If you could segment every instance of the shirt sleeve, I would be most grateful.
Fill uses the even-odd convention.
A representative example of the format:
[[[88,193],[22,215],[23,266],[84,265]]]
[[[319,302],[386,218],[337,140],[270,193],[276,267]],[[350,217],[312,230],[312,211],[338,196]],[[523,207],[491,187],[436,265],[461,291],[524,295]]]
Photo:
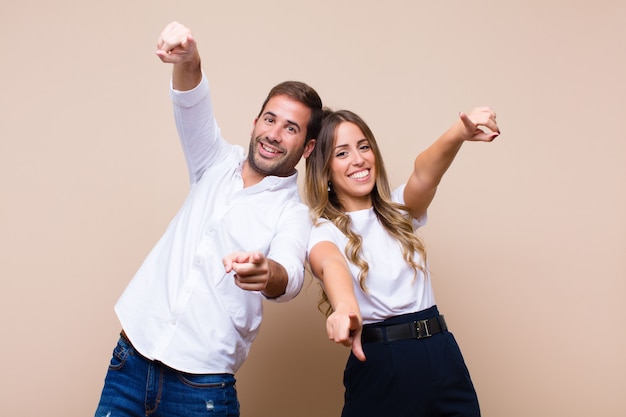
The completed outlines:
[[[284,208],[282,219],[273,239],[268,257],[284,267],[288,275],[288,281],[285,293],[278,297],[270,299],[273,301],[282,302],[293,299],[301,291],[304,281],[304,268],[306,252],[306,247],[311,229],[311,225],[308,214],[308,209],[303,203],[293,203]]]
[[[406,184],[403,184],[392,192],[392,201],[400,204],[404,204],[404,191]],[[416,230],[426,224],[428,219],[427,212],[418,219],[412,218],[413,228]]]
[[[201,83],[191,90],[185,91],[174,90],[170,81],[170,96],[173,104],[174,116],[178,133],[187,164],[191,183],[194,184],[199,181],[206,169],[213,164],[226,152],[227,142],[222,138],[220,129],[214,116],[208,81],[203,72]]]
[[[343,242],[346,238],[333,223],[326,219],[319,219],[317,224],[312,227],[307,246],[307,257],[313,247],[318,243],[326,241],[334,243],[340,248],[344,246]]]

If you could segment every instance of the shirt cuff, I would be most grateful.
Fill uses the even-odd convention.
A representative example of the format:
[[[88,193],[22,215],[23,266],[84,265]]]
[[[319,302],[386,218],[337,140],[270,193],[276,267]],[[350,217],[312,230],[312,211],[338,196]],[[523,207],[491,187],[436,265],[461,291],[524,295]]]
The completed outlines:
[[[185,91],[175,90],[172,85],[172,81],[170,78],[170,96],[173,103],[181,107],[191,107],[193,106],[205,98],[209,91],[209,87],[208,80],[202,71],[202,79],[193,89]]]

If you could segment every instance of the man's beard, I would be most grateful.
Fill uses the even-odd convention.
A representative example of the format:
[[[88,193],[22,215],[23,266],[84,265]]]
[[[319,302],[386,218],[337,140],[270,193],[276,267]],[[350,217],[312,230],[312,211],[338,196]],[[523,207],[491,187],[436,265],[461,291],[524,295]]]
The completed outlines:
[[[286,152],[281,153],[276,159],[268,160],[259,155],[258,147],[261,146],[262,141],[258,138],[251,137],[248,154],[248,163],[253,170],[265,176],[276,176],[283,177],[291,175],[294,171],[296,165],[302,156],[304,149],[298,154]]]

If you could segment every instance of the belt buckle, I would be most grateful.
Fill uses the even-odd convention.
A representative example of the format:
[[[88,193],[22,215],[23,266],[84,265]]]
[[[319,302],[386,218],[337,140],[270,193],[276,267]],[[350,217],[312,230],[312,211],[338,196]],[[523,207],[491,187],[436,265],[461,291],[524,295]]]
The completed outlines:
[[[417,335],[417,339],[427,338],[433,336],[430,332],[428,321],[430,320],[427,319],[423,320],[415,321],[414,323]]]

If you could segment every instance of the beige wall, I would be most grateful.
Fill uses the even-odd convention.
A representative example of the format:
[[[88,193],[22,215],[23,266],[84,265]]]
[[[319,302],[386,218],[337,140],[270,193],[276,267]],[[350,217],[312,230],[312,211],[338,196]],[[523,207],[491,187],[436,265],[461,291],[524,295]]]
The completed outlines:
[[[0,321],[3,334],[0,350],[0,416],[87,416],[93,413],[119,326],[112,306],[185,197],[188,178],[175,133],[167,91],[170,70],[154,56],[156,36],[168,21],[178,19],[193,29],[203,56],[224,135],[246,146],[251,124],[268,89],[282,79],[302,79],[317,88],[327,105],[354,109],[369,122],[383,147],[394,186],[406,179],[414,156],[455,120],[458,111],[486,104],[496,108],[503,134],[494,144],[467,144],[445,178],[423,234],[428,244],[437,299],[459,341],[479,393],[485,417],[625,415],[625,384],[626,206],[625,3],[621,1],[371,1],[363,0],[190,2],[153,0],[92,2],[4,1],[0,5],[0,38],[2,86],[0,94]],[[311,283],[294,303],[266,306],[267,318],[249,359],[237,377],[244,417],[337,416],[342,402],[341,374],[347,350],[325,340],[322,316],[316,312],[317,286]]]

